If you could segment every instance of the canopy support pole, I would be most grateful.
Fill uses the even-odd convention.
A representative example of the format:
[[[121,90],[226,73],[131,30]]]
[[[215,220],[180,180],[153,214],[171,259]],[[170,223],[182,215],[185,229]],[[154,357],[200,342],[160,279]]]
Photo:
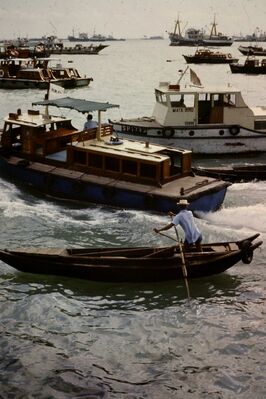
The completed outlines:
[[[97,132],[96,137],[97,141],[101,141],[101,110],[98,110],[98,121]]]

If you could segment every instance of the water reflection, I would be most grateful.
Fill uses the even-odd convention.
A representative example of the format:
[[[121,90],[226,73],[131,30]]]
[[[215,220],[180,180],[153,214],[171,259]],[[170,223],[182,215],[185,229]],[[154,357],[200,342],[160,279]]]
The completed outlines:
[[[184,281],[170,281],[159,283],[117,283],[95,282],[58,276],[35,275],[26,273],[15,272],[15,276],[10,273],[2,275],[2,287],[8,290],[10,296],[16,297],[21,293],[25,293],[29,296],[44,294],[59,294],[66,298],[80,300],[90,304],[95,309],[122,309],[141,311],[145,310],[161,309],[177,305],[179,306],[190,303],[195,303],[199,304],[208,300],[219,300],[219,298],[228,298],[236,296],[241,284],[242,278],[225,273],[220,275],[194,280],[189,280],[189,285],[191,300],[189,301],[187,297],[187,293]]]

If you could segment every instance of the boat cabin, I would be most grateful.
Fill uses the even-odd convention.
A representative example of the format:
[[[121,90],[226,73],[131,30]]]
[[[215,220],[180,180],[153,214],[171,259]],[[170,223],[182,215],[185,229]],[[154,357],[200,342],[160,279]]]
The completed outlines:
[[[5,120],[1,141],[2,149],[7,155],[11,154],[28,160],[62,167],[101,177],[105,176],[120,180],[124,180],[139,183],[160,186],[177,178],[191,175],[191,151],[175,149],[132,140],[122,140],[112,135],[112,126],[108,124],[101,124],[99,119],[98,127],[93,129],[79,130],[74,128],[69,118],[51,115],[47,112],[42,114],[37,110],[29,110],[23,114],[19,109],[16,113],[10,113]],[[45,100],[36,104],[46,104]]]
[[[39,81],[41,80],[45,81],[46,80],[54,80],[56,79],[51,68],[48,68],[47,63],[43,61],[32,59],[12,58],[14,59],[6,59],[0,61],[0,78],[7,78],[26,79]]]
[[[55,79],[66,79],[77,78],[81,78],[81,77],[77,69],[75,68],[65,68],[60,64],[56,64],[56,66],[52,68],[52,72]]]
[[[242,125],[248,128],[266,131],[266,111],[263,107],[249,108],[244,101],[241,92],[231,87],[223,88],[219,90],[207,90],[203,87],[186,85],[181,89],[179,84],[171,84],[168,82],[161,82],[155,90],[156,101],[153,112],[153,117],[160,125],[170,127],[222,124],[228,124],[229,126],[235,124]]]

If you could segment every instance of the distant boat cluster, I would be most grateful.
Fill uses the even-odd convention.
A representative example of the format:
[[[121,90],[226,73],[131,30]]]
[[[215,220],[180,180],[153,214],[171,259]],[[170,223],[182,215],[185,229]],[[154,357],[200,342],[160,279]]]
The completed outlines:
[[[68,40],[71,42],[96,42],[115,41],[123,41],[126,39],[122,38],[115,38],[111,35],[106,36],[101,34],[97,34],[95,33],[91,36],[90,36],[86,33],[79,33],[78,36],[75,36],[74,31],[73,34],[68,36]]]
[[[197,45],[206,46],[231,46],[233,42],[233,39],[217,31],[217,24],[215,18],[212,24],[210,34],[208,35],[201,29],[190,28],[186,30],[185,34],[183,36],[180,25],[180,21],[178,18],[175,23],[174,31],[169,33],[170,45],[175,46],[199,46]]]

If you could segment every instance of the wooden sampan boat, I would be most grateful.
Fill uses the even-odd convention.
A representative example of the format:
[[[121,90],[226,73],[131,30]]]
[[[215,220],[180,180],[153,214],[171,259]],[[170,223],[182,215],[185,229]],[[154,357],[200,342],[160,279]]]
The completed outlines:
[[[167,247],[101,248],[66,249],[48,248],[24,248],[0,250],[0,259],[6,263],[20,271],[37,274],[58,275],[97,281],[122,282],[145,282],[174,280],[183,278],[182,263],[182,258],[179,245]],[[197,278],[214,275],[225,271],[241,260],[245,263],[251,263],[253,255],[253,251],[261,245],[262,241],[253,242],[260,234],[256,234],[244,240],[206,244],[202,244],[202,252],[197,252],[193,249],[189,252],[184,253],[188,278]]]
[[[252,181],[253,180],[266,180],[266,164],[254,164],[252,165],[235,165],[215,167],[201,167],[201,166],[193,168],[194,173],[198,175],[220,179],[231,182],[231,183]]]

